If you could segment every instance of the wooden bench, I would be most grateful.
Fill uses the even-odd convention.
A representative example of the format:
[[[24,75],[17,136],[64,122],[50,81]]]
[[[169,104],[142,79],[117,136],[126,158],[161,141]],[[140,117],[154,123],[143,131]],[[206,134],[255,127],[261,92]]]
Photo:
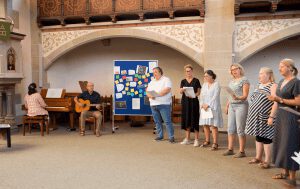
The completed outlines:
[[[11,134],[10,130],[11,128],[9,124],[0,124],[0,131],[4,130],[6,133],[7,147],[9,147],[10,149],[11,145]]]

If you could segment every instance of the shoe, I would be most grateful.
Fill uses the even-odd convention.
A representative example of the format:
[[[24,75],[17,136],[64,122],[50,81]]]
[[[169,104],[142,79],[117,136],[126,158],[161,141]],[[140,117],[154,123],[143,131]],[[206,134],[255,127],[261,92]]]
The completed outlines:
[[[193,146],[195,147],[199,147],[200,146],[199,141],[200,140],[195,139],[194,142]]]
[[[223,153],[223,157],[224,156],[234,155],[234,154],[233,150],[229,150],[229,148],[227,151]]]
[[[211,149],[209,150],[213,151],[217,151],[218,149],[218,144],[217,143],[213,143]]]
[[[85,131],[80,131],[80,136],[85,136]]]
[[[288,179],[286,178],[290,175],[289,174],[281,173],[277,173],[279,174],[274,174],[276,175],[272,176],[272,179]]]
[[[254,158],[252,159],[247,163],[252,164],[261,164],[262,162],[260,159]]]
[[[100,137],[102,135],[100,133],[96,133],[96,137]]]
[[[233,157],[235,158],[241,158],[246,157],[246,156],[245,152],[240,152]]]
[[[169,142],[173,144],[175,143],[175,139],[174,138],[170,138],[172,139],[169,139]]]
[[[203,148],[208,146],[209,144],[210,146],[210,142],[208,141],[204,141],[201,145],[200,147],[204,147]]]
[[[263,169],[269,169],[271,167],[269,163],[265,162],[263,162],[259,164],[259,167]]]
[[[158,142],[161,141],[163,141],[163,138],[158,137],[157,136],[154,140]]]
[[[187,139],[187,138],[183,138],[185,139],[179,144],[186,145],[187,145],[191,143],[190,140]]]

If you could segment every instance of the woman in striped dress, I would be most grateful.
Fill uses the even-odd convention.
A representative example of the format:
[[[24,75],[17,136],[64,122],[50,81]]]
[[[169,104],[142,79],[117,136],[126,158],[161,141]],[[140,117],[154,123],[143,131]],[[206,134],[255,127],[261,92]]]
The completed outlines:
[[[273,71],[269,68],[264,67],[260,69],[259,76],[259,82],[260,82],[258,86],[251,95],[246,124],[246,134],[256,136],[256,157],[249,161],[249,164],[256,164],[260,163],[260,167],[265,169],[270,168],[271,158],[271,145],[274,134],[274,129],[273,125],[274,121],[274,117],[271,115],[275,115],[275,112],[277,104],[267,99],[269,95],[275,95],[276,91],[277,84],[274,83],[274,78]],[[264,161],[262,161],[263,151],[265,152],[265,157]]]

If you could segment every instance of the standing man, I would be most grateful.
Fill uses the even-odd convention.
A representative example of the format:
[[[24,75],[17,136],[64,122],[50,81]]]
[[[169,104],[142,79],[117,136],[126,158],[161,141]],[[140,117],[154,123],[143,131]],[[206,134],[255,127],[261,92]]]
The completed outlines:
[[[92,116],[96,118],[96,136],[99,137],[100,135],[100,126],[102,119],[102,115],[100,111],[99,112],[100,106],[100,95],[98,92],[94,91],[94,85],[92,82],[88,82],[86,87],[87,89],[87,91],[85,91],[78,96],[74,98],[75,103],[79,106],[84,107],[84,104],[80,103],[78,100],[80,99],[85,100],[89,100],[91,104],[99,104],[95,106],[91,106],[89,110],[87,111],[82,111],[80,117],[80,135],[83,136],[85,135],[85,119]]]
[[[149,97],[153,118],[156,126],[157,134],[156,141],[162,141],[163,139],[163,129],[162,120],[166,125],[166,126],[169,138],[169,142],[171,143],[175,143],[174,134],[174,130],[171,119],[171,109],[172,97],[171,90],[172,84],[169,78],[163,76],[163,70],[159,67],[155,67],[153,70],[153,74],[155,79],[150,82],[147,89],[147,96]]]

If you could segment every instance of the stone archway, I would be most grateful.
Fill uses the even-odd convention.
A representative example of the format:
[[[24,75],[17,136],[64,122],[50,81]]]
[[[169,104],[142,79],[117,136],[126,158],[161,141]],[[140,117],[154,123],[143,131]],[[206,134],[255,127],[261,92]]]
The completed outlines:
[[[93,41],[110,38],[126,37],[133,38],[137,38],[151,41],[160,43],[176,50],[180,52],[188,57],[193,60],[201,66],[203,67],[202,56],[201,49],[196,48],[191,45],[189,45],[190,41],[184,42],[171,36],[163,35],[156,31],[156,32],[150,30],[146,30],[137,28],[115,28],[113,29],[108,29],[92,31],[89,31],[82,35],[81,35],[74,39],[67,42],[48,53],[43,57],[43,61],[45,70],[47,70],[56,59],[75,48],[79,46]],[[192,43],[196,43],[197,41],[193,39]],[[201,43],[201,37],[199,43]]]
[[[241,51],[237,53],[236,54],[236,62],[241,63],[253,55],[261,50],[274,44],[278,42],[286,39],[300,34],[300,22],[299,24],[280,30],[269,35],[261,39],[250,45]]]

